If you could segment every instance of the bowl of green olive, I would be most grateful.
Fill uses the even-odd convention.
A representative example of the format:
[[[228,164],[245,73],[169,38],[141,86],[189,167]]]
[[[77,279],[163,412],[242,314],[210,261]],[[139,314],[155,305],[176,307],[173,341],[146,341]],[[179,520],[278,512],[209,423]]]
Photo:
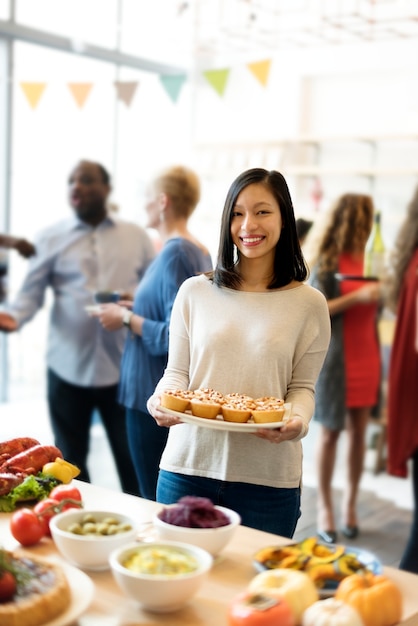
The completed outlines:
[[[51,534],[57,548],[63,557],[72,564],[83,569],[97,571],[109,569],[109,556],[116,549],[135,540],[138,533],[138,523],[129,516],[111,511],[100,511],[80,509],[70,509],[53,517],[50,521]]]

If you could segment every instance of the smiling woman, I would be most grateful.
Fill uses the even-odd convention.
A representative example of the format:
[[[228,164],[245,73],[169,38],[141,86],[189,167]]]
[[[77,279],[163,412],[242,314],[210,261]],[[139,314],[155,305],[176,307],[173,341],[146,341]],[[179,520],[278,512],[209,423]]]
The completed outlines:
[[[168,362],[165,372],[148,404],[148,409],[160,426],[171,425],[166,448],[163,454],[157,489],[157,501],[170,504],[191,493],[211,499],[214,503],[237,511],[245,525],[292,538],[300,512],[300,487],[302,466],[301,439],[306,435],[313,410],[314,385],[326,352],[330,335],[329,317],[325,297],[304,283],[307,273],[297,236],[293,206],[285,179],[279,172],[256,168],[244,172],[231,184],[223,209],[217,265],[213,272],[186,280],[180,288],[173,306],[170,325]],[[170,389],[206,389],[216,389],[220,394],[238,393],[257,398],[277,396],[292,404],[292,411],[288,420],[277,429],[260,428],[255,434],[204,428],[186,422],[178,427],[160,404],[161,394]]]

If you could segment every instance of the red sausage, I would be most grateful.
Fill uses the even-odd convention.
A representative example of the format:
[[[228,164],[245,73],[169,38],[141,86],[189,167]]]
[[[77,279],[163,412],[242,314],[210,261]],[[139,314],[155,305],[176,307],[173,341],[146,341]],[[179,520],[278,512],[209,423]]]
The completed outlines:
[[[46,463],[53,461],[58,457],[63,458],[61,451],[56,447],[52,445],[44,445],[38,444],[14,456],[5,462],[0,467],[0,472],[20,472],[32,474],[37,474]]]
[[[32,447],[41,444],[38,440],[32,438],[26,437],[21,437],[1,442],[0,443],[0,464],[19,453],[24,451]]]

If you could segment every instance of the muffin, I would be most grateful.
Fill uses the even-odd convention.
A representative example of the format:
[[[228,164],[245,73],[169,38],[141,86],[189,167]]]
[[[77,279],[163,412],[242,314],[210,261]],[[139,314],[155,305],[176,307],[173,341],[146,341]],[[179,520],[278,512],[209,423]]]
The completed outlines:
[[[222,414],[225,421],[243,423],[247,422],[251,416],[252,409],[255,405],[253,398],[245,394],[231,393],[224,397],[225,401],[222,407]]]
[[[161,406],[178,412],[184,412],[190,408],[190,398],[193,397],[193,392],[186,390],[168,390],[162,393],[161,400]]]
[[[194,399],[190,401],[191,411],[194,416],[210,419],[216,418],[221,411],[221,405],[215,402],[207,401],[200,399]]]
[[[232,404],[224,404],[222,407],[222,415],[224,420],[229,422],[246,423],[251,416],[251,409],[245,408],[239,408]]]
[[[277,422],[282,421],[285,413],[284,400],[273,397],[263,397],[255,400],[255,407],[252,411],[252,416],[255,423],[260,423]]]
[[[223,403],[223,397],[221,393],[212,389],[202,388],[194,391],[193,396],[190,402],[191,413],[195,416],[201,417],[209,419],[213,419],[217,417],[217,415],[221,413],[221,407]]]
[[[224,396],[220,392],[210,388],[199,388],[193,392],[193,399],[202,400],[205,402],[213,402],[222,405],[224,401]]]

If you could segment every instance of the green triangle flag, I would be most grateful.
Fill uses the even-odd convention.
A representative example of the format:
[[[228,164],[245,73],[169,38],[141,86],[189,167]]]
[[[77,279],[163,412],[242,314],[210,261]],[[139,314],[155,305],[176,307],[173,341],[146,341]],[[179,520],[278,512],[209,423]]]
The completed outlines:
[[[178,75],[160,75],[160,80],[167,93],[173,102],[176,102],[179,96],[181,89],[187,78],[186,74],[182,74]]]
[[[210,84],[221,97],[225,90],[230,71],[230,69],[222,69],[218,70],[208,70],[202,73]]]

